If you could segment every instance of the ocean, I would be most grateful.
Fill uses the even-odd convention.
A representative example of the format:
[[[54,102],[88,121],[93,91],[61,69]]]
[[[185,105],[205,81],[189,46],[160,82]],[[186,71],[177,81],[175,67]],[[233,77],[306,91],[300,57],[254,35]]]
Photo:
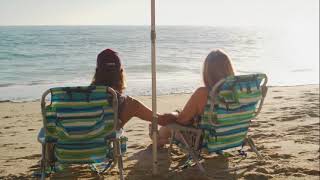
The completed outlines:
[[[30,101],[40,99],[42,93],[49,88],[59,86],[78,86],[90,84],[95,69],[97,53],[107,48],[111,48],[118,52],[125,66],[127,85],[126,94],[133,95],[151,95],[151,81],[150,30],[148,26],[1,26],[0,31],[0,101]],[[288,28],[234,27],[170,26],[158,26],[157,31],[157,87],[158,95],[180,93],[191,93],[198,87],[202,85],[202,64],[206,56],[211,50],[219,48],[228,53],[232,59],[235,68],[238,74],[247,74],[259,72],[268,74],[270,86],[289,86],[311,84],[319,84],[319,38],[318,29]]]

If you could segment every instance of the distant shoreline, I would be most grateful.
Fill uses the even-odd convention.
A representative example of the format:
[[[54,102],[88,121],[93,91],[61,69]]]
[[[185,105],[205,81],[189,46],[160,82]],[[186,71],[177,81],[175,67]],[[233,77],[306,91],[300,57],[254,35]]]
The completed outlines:
[[[148,28],[151,26],[147,24],[148,25],[0,25],[0,29],[2,27],[144,27]],[[157,28],[170,27],[182,27],[180,28],[189,27],[193,27],[206,28],[204,27],[211,28],[229,28],[252,29],[250,28],[272,29],[272,27],[267,27],[256,25],[246,26],[234,25],[156,25]]]
[[[319,87],[320,84],[308,84],[304,85],[300,85],[286,86],[288,85],[280,86],[267,86],[271,89],[278,88],[295,88],[293,87],[302,88],[308,87],[312,88],[316,88]],[[40,95],[39,98],[27,100],[0,100],[0,103],[21,103],[36,102],[40,102]],[[158,94],[157,97],[177,96],[182,95],[187,95],[192,94],[192,92],[188,92],[176,93],[172,92],[174,93],[162,94]],[[138,95],[128,94],[128,95],[136,97],[151,97],[151,95]]]

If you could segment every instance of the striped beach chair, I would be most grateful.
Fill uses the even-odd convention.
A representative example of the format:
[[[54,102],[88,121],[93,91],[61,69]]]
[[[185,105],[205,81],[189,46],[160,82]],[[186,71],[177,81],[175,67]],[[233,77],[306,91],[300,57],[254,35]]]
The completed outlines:
[[[190,158],[195,162],[201,171],[205,172],[204,167],[200,164],[198,159],[203,152],[212,153],[220,153],[224,150],[239,147],[241,147],[241,153],[243,153],[242,148],[247,143],[256,154],[260,160],[262,157],[256,148],[251,138],[247,135],[251,120],[257,116],[261,110],[267,91],[267,76],[264,74],[254,74],[250,75],[230,76],[220,81],[213,87],[209,93],[208,100],[204,113],[196,124],[192,126],[183,126],[176,124],[167,125],[172,129],[172,133],[169,151],[169,155],[171,154],[172,144],[175,142],[179,142],[188,153]]]
[[[120,179],[123,179],[123,173],[122,156],[126,148],[125,144],[126,138],[121,133],[121,129],[118,128],[118,105],[117,94],[112,88],[103,86],[88,86],[86,87],[61,87],[49,89],[43,94],[41,102],[41,107],[43,119],[43,127],[38,136],[38,140],[42,145],[41,175],[41,179],[45,179],[47,175],[52,173],[60,166],[67,164],[89,164],[92,170],[96,171],[99,175],[107,170],[110,170],[118,164]],[[50,100],[50,104],[45,102]],[[51,97],[47,98],[50,93]]]

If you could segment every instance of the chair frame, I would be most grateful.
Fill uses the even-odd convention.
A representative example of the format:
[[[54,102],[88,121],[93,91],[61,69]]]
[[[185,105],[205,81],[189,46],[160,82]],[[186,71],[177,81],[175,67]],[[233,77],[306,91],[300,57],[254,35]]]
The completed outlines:
[[[187,152],[193,159],[201,172],[206,172],[204,167],[203,166],[199,161],[201,150],[199,150],[200,143],[201,137],[203,133],[202,129],[192,127],[188,126],[184,126],[176,123],[173,123],[166,126],[167,127],[171,129],[170,145],[168,151],[169,160],[171,160],[171,155],[174,137],[178,134],[182,141],[182,142],[186,148]],[[266,75],[264,75],[264,80],[262,86],[261,84],[262,97],[256,110],[253,118],[256,118],[259,113],[261,112],[262,106],[268,90],[268,88],[266,85],[268,81],[268,79]],[[244,140],[244,144],[248,144],[251,150],[256,153],[257,156],[259,160],[263,160],[263,156],[259,153],[252,139],[248,134]],[[214,86],[213,87],[209,94],[209,95],[214,101],[219,89],[223,84],[226,80],[227,79],[222,79]],[[194,139],[191,144],[187,142],[187,137],[183,134],[185,133],[191,135]],[[217,125],[210,118],[209,122],[213,125]],[[213,102],[211,102],[211,106],[213,106]]]
[[[105,137],[112,134],[112,133],[116,133],[116,137],[114,139],[110,139],[113,144],[113,165],[109,168],[107,172],[114,168],[118,163],[119,175],[121,180],[123,180],[124,179],[123,174],[123,162],[122,157],[120,135],[121,137],[121,129],[119,128],[118,107],[118,101],[116,91],[109,87],[107,87],[107,92],[105,93],[108,93],[112,94],[113,98],[113,111],[117,113],[114,114],[114,126],[111,132],[107,134],[106,133]],[[38,141],[42,144],[42,148],[41,167],[41,179],[44,180],[46,177],[46,168],[49,166],[53,166],[47,161],[48,151],[48,146],[51,144],[55,145],[54,144],[56,143],[52,143],[46,142],[45,138],[44,138],[38,137]],[[51,94],[51,89],[49,89],[44,92],[41,99],[41,110],[43,121],[44,137],[47,133],[47,129],[46,110],[45,112],[46,104],[46,99],[47,95]],[[105,168],[102,172],[98,172],[99,176],[100,175],[105,172]]]

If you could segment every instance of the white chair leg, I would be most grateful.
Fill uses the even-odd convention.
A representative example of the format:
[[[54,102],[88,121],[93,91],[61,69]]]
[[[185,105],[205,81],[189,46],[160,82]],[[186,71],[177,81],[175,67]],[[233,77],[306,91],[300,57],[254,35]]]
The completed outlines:
[[[194,151],[187,142],[182,134],[183,133],[180,133],[183,143],[185,144],[188,150],[190,155],[191,155],[193,159],[196,163],[200,171],[204,173],[206,172],[203,166],[201,165],[203,164],[200,164],[199,160],[195,152]]]
[[[175,131],[173,130],[171,130],[171,134],[170,143],[168,151],[168,156],[169,164],[171,164],[172,159],[171,158],[171,154],[173,146],[173,140],[175,135]]]
[[[123,163],[121,151],[121,144],[119,139],[117,139],[116,142],[117,149],[118,151],[117,153],[118,165],[120,180],[123,180],[124,179],[123,174]]]
[[[47,165],[46,160],[46,144],[42,144],[42,152],[41,167],[41,180],[45,180],[46,176],[46,163]]]
[[[259,153],[251,137],[248,136],[247,138],[247,142],[253,152],[255,152],[259,160],[263,160],[263,156]]]

